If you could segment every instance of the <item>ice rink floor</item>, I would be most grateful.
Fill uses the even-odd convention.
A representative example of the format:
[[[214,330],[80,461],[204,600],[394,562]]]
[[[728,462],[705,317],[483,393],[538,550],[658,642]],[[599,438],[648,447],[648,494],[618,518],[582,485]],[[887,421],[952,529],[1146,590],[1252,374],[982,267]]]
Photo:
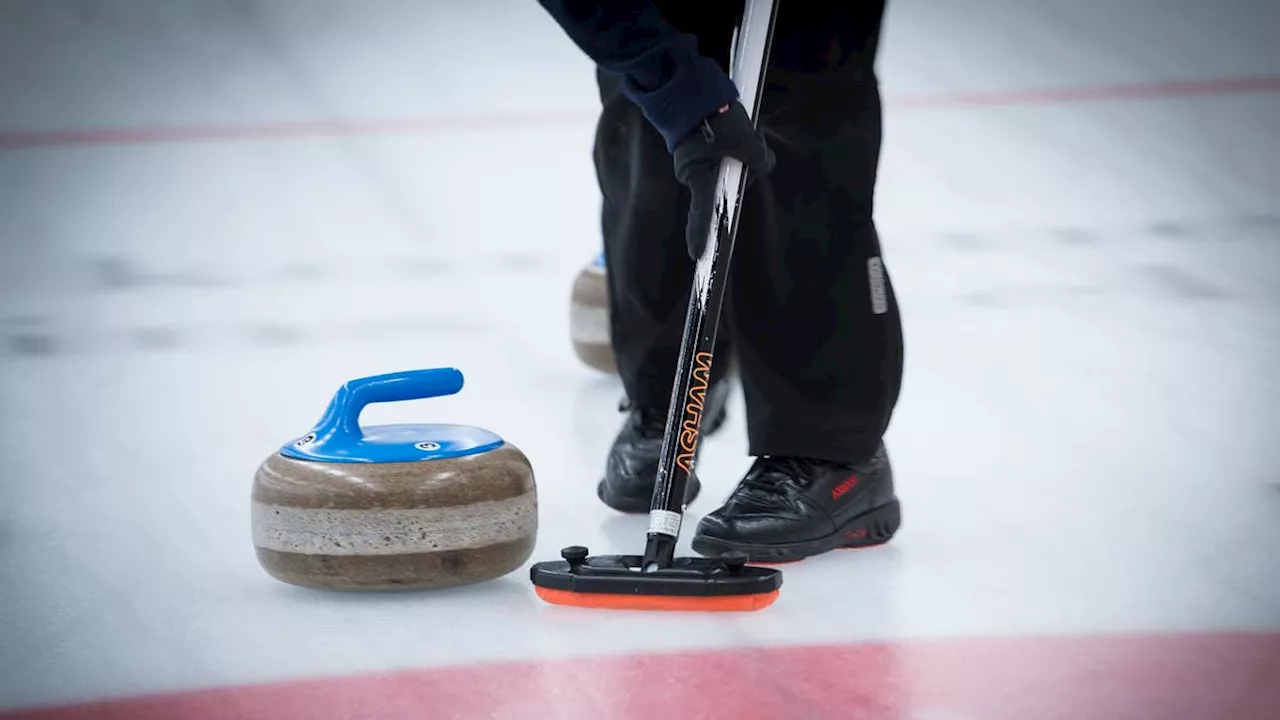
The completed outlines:
[[[249,488],[258,463],[313,424],[338,386],[352,378],[409,368],[459,366],[468,386],[453,398],[370,407],[364,422],[457,422],[489,427],[527,451],[537,473],[541,522],[535,561],[579,543],[599,553],[639,551],[646,521],[609,512],[593,491],[620,417],[618,382],[581,366],[570,351],[568,301],[572,278],[598,249],[598,197],[589,154],[597,101],[591,66],[533,2],[2,0],[0,20],[0,718],[161,720],[386,718],[847,720],[1126,719],[1260,720],[1280,717],[1280,94],[1280,4],[1266,0],[891,0],[880,65],[888,112],[877,216],[907,327],[904,394],[889,434],[905,523],[892,545],[786,565],[782,598],[763,613],[723,616],[572,610],[539,603],[523,570],[482,585],[438,593],[358,595],[307,591],[275,582],[256,564],[249,531]],[[707,442],[699,470],[706,486],[685,526],[716,507],[748,465],[741,404],[736,399],[728,427]]]

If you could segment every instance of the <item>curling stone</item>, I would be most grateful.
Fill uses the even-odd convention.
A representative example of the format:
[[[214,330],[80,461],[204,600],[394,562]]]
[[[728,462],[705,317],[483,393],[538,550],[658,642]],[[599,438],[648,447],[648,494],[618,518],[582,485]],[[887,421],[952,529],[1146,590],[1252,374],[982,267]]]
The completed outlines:
[[[441,368],[384,375],[349,381],[336,393],[318,424],[308,434],[283,446],[260,465],[252,488],[252,535],[259,563],[270,575],[283,582],[311,588],[376,590],[441,588],[476,583],[500,577],[522,566],[533,551],[538,522],[536,487],[530,462],[519,449],[491,431],[475,427],[443,424],[359,426],[361,411],[371,403],[414,400],[458,393],[464,380],[458,369]]]
[[[578,274],[573,285],[570,318],[570,330],[574,350],[579,359],[591,368],[610,374],[616,374],[617,370],[610,340],[610,321],[606,266],[602,252]]]

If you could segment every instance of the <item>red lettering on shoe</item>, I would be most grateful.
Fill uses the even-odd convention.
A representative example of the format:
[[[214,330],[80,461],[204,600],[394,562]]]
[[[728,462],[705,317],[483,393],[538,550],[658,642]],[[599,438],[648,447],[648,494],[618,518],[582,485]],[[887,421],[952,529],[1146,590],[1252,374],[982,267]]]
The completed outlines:
[[[861,540],[867,537],[867,528],[860,528],[854,530],[846,531],[844,534],[845,538],[851,540]]]
[[[831,493],[832,500],[837,500],[856,486],[858,482],[857,476],[853,475],[834,488]]]

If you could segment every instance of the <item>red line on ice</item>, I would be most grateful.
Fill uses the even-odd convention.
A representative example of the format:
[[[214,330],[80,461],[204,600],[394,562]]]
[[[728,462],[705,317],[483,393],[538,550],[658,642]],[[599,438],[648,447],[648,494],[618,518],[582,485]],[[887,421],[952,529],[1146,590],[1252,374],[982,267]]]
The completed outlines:
[[[0,720],[263,720],[396,719],[465,720],[473,718],[587,720],[650,720],[654,718],[697,718],[841,720],[911,717],[956,720],[1000,720],[1054,718],[1125,720],[1274,719],[1280,700],[1280,632],[1165,635],[1012,637],[771,647],[512,662],[216,688],[1,714]]]
[[[388,134],[433,134],[449,132],[506,130],[594,122],[595,113],[563,112],[451,116],[424,116],[336,119],[324,120],[83,129],[79,130],[0,130],[0,150],[49,147],[163,143],[182,143],[238,140],[289,139]],[[1232,94],[1280,92],[1280,76],[1256,76],[1153,83],[1128,83],[1075,87],[905,95],[885,98],[889,111],[912,111],[1150,99]]]

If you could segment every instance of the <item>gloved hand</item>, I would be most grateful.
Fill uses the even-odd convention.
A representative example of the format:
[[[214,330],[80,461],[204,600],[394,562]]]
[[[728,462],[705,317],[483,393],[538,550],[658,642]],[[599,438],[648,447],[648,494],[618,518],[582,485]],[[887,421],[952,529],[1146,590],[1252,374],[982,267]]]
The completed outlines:
[[[705,120],[675,147],[673,154],[676,177],[690,189],[691,200],[686,227],[686,238],[689,255],[695,260],[702,254],[706,244],[715,202],[715,189],[720,165],[724,157],[732,157],[741,161],[749,171],[766,176],[773,168],[776,158],[762,136],[753,126],[744,107],[738,102],[734,102]]]

